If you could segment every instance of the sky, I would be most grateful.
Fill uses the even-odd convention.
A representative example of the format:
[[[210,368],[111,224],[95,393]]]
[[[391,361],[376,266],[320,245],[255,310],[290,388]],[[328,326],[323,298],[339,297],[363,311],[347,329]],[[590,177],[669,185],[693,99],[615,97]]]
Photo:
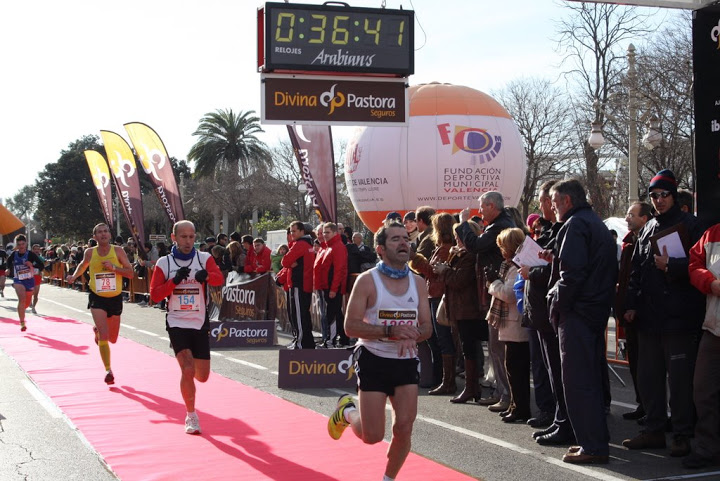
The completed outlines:
[[[72,0],[65,2],[40,0],[3,3],[3,24],[0,28],[0,64],[4,73],[0,90],[0,129],[4,155],[0,164],[5,175],[0,183],[0,199],[12,197],[25,185],[32,184],[48,163],[56,162],[67,146],[83,136],[110,130],[128,138],[122,124],[137,121],[151,125],[163,140],[170,156],[183,160],[197,138],[192,135],[204,114],[220,109],[255,110],[260,117],[260,75],[256,69],[257,9],[263,3],[245,0],[128,0],[118,1]],[[486,0],[386,0],[386,8],[414,10],[416,15],[415,38],[415,74],[408,79],[411,85],[436,81],[468,86],[488,93],[502,89],[508,82],[522,77],[541,76],[556,80],[561,69],[555,41],[557,21],[567,13],[562,0],[511,0],[502,2]],[[268,125],[260,138],[271,146],[288,137],[284,126]],[[379,8],[383,0],[353,0],[350,5]],[[350,137],[351,128],[332,129],[335,137]],[[319,4],[318,0],[306,0],[292,3]],[[666,19],[665,11],[651,10]]]

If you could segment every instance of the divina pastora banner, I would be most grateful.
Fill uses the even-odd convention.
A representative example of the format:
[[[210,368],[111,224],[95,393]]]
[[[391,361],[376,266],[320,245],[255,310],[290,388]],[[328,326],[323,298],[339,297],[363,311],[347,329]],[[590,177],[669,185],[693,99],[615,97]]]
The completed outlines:
[[[115,181],[116,188],[128,225],[137,245],[142,246],[146,240],[144,232],[144,218],[141,193],[135,158],[127,142],[119,135],[110,131],[100,130],[105,148],[109,165]],[[138,254],[144,258],[145,254],[144,249],[139,249]]]
[[[156,132],[146,124],[138,122],[124,124],[144,171],[148,176],[154,188],[156,195],[172,224],[185,219],[181,196],[165,146]]]
[[[269,272],[243,281],[230,283],[220,287],[208,286],[208,294],[210,299],[209,310],[209,317],[211,321],[262,320],[275,320],[277,312],[276,289]]]

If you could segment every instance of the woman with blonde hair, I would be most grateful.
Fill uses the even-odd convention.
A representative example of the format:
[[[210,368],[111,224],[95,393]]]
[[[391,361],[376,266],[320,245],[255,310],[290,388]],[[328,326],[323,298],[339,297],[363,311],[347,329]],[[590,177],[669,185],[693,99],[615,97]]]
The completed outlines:
[[[490,270],[485,271],[489,292],[492,297],[490,309],[486,318],[489,324],[497,328],[499,340],[505,342],[505,367],[511,398],[508,410],[501,413],[504,423],[525,422],[531,417],[530,398],[530,356],[528,332],[521,324],[521,316],[516,306],[516,298],[513,286],[517,277],[517,268],[512,261],[515,252],[525,239],[525,232],[519,228],[508,228],[501,231],[496,240],[504,259],[498,272]]]
[[[428,341],[433,355],[433,370],[436,378],[440,377],[439,372],[442,371],[442,381],[427,393],[431,395],[454,394],[457,389],[455,381],[455,347],[450,326],[438,325],[436,317],[437,310],[445,290],[445,283],[441,276],[434,271],[433,266],[446,262],[454,242],[453,226],[455,221],[452,215],[443,212],[433,216],[431,223],[433,229],[431,237],[436,248],[429,259],[418,253],[413,256],[409,264],[414,271],[424,276],[427,284],[433,327],[433,334]]]

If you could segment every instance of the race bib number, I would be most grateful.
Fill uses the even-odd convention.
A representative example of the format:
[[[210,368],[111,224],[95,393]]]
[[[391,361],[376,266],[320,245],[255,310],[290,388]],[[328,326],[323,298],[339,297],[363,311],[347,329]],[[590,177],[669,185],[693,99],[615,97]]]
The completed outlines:
[[[16,275],[19,280],[28,280],[33,278],[33,273],[31,269],[30,269],[25,265],[16,265]]]
[[[95,274],[95,292],[112,292],[116,290],[117,286],[117,282],[116,275],[110,272],[101,272]]]
[[[201,303],[200,287],[182,287],[174,288],[172,296],[173,297],[172,310],[181,312],[196,311],[200,311]]]
[[[378,319],[381,325],[388,325],[392,326],[399,325],[407,325],[418,326],[418,313],[417,309],[380,309],[378,312]]]

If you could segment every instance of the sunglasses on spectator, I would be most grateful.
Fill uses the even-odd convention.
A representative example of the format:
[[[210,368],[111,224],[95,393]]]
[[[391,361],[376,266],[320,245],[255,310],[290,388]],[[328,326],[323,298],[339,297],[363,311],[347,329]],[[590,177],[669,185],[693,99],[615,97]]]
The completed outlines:
[[[659,198],[663,198],[664,199],[672,195],[670,191],[663,191],[659,192],[653,192],[649,193],[649,197],[655,200]]]

